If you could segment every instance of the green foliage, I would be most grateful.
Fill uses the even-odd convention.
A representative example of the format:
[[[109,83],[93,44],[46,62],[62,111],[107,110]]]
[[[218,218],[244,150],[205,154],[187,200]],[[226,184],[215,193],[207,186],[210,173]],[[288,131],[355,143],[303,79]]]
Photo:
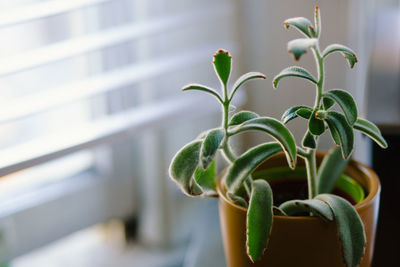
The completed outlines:
[[[271,232],[273,216],[273,202],[272,191],[268,183],[264,180],[255,180],[252,184],[252,188],[249,206],[247,213],[247,252],[252,262],[253,262],[260,258],[267,246],[268,238]]]
[[[247,209],[247,252],[251,261],[259,259],[266,248],[272,226],[273,215],[280,216],[294,216],[307,214],[321,218],[322,220],[336,223],[345,264],[350,267],[358,265],[364,252],[365,244],[365,235],[362,222],[357,212],[351,204],[338,196],[327,194],[332,191],[338,177],[343,173],[354,146],[354,130],[360,131],[378,143],[381,147],[386,148],[387,144],[379,130],[372,122],[359,118],[355,101],[348,92],[338,89],[325,91],[324,84],[325,75],[324,62],[327,56],[335,52],[341,53],[348,61],[351,69],[357,61],[354,51],[342,45],[335,44],[327,46],[321,54],[319,40],[321,33],[321,22],[320,9],[316,6],[314,14],[314,26],[308,19],[301,17],[289,19],[284,22],[286,28],[293,27],[306,37],[289,41],[287,48],[297,61],[310,49],[313,53],[318,71],[316,78],[307,70],[298,66],[293,66],[283,69],[273,80],[273,87],[277,87],[280,80],[286,77],[298,77],[310,81],[316,88],[314,107],[300,105],[288,108],[282,116],[281,122],[273,118],[262,117],[251,111],[240,111],[235,113],[231,102],[238,89],[249,81],[257,79],[265,79],[265,75],[258,72],[250,72],[240,76],[229,90],[228,83],[231,72],[232,59],[228,51],[218,49],[213,59],[215,71],[221,83],[220,91],[198,84],[191,84],[184,87],[183,91],[197,90],[213,95],[221,104],[223,113],[221,126],[203,132],[194,140],[179,150],[172,160],[170,167],[170,175],[186,195],[195,196],[216,197],[216,156],[220,151],[229,164],[222,183],[227,189],[227,196],[230,201]],[[253,179],[252,174],[264,161],[282,151],[285,153],[289,166],[294,169],[298,156],[305,160],[309,194],[308,200],[291,200],[278,207],[273,207],[272,189],[264,179]],[[275,139],[275,141],[254,146],[242,154],[236,155],[229,143],[232,136],[251,131],[262,131]],[[308,127],[302,140],[302,147],[297,147],[293,136],[284,124],[298,117],[306,119]],[[317,171],[316,152],[320,135],[328,130],[336,146],[325,156]],[[329,110],[335,103],[340,107],[340,112]]]

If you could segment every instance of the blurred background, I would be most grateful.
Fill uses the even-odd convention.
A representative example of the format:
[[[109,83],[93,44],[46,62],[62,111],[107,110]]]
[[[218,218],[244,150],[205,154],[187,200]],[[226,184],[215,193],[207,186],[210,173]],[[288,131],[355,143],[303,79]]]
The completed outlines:
[[[215,199],[195,199],[184,196],[168,176],[169,162],[176,151],[202,131],[220,124],[219,104],[208,96],[191,92],[181,93],[180,88],[191,81],[214,87],[219,87],[211,62],[213,53],[223,47],[233,55],[233,79],[247,71],[259,71],[267,74],[267,81],[254,81],[236,98],[236,106],[277,118],[291,105],[313,103],[314,89],[309,83],[296,79],[287,79],[281,82],[278,90],[272,90],[271,79],[285,67],[295,64],[286,50],[286,42],[300,35],[293,29],[286,31],[282,24],[286,18],[302,16],[312,19],[314,6],[319,4],[322,14],[321,47],[334,43],[340,43],[355,49],[359,62],[351,71],[341,56],[329,56],[326,66],[326,88],[340,88],[348,90],[355,96],[360,114],[378,124],[389,143],[389,149],[382,151],[373,146],[368,139],[358,136],[355,158],[374,167],[380,176],[383,188],[374,266],[389,266],[396,257],[397,241],[400,237],[396,224],[398,212],[396,195],[400,194],[400,181],[393,170],[398,160],[400,124],[400,0],[289,1],[189,0],[0,0],[0,265],[17,267],[56,266],[123,266],[170,267],[225,266]],[[264,140],[263,135],[247,135],[238,140],[238,151]],[[289,124],[297,139],[301,137],[306,129],[300,120]],[[312,54],[308,53],[297,63],[315,72]],[[322,149],[328,149],[332,144],[329,136],[322,136]]]

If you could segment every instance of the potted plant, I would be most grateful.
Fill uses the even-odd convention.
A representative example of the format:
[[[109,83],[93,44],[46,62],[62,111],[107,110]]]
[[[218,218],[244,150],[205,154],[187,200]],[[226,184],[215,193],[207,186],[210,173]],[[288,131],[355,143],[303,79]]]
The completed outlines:
[[[354,146],[354,130],[360,131],[371,138],[385,149],[387,145],[378,128],[372,123],[358,116],[355,102],[350,94],[340,89],[324,90],[324,61],[328,55],[339,51],[346,59],[352,69],[357,60],[355,53],[345,46],[336,44],[330,45],[321,52],[319,45],[321,30],[320,9],[315,7],[314,26],[308,19],[301,17],[289,19],[284,22],[285,28],[294,27],[306,37],[288,42],[288,50],[297,61],[309,49],[313,52],[318,70],[316,79],[307,69],[296,66],[286,68],[273,79],[273,87],[277,86],[280,80],[287,77],[298,77],[306,79],[316,86],[315,103],[313,107],[302,105],[289,108],[283,115],[281,121],[268,117],[261,116],[251,111],[230,112],[230,104],[238,89],[247,82],[254,79],[266,79],[262,73],[252,72],[242,75],[228,91],[228,82],[231,71],[231,57],[227,51],[219,50],[214,56],[214,68],[221,82],[222,94],[204,85],[192,84],[184,87],[182,91],[199,90],[213,95],[222,106],[222,122],[220,126],[200,134],[196,139],[179,150],[171,162],[170,176],[181,188],[184,193],[190,196],[219,197],[220,218],[228,266],[371,266],[376,222],[379,204],[380,185],[376,174],[366,166],[350,159]],[[241,155],[236,155],[230,145],[230,137],[248,131],[262,131],[273,137],[275,141],[261,144],[249,149]],[[308,126],[301,145],[297,145],[293,136],[284,124],[298,117],[304,118]],[[329,153],[317,152],[319,136],[326,131],[330,132],[335,146]],[[229,166],[217,177],[215,159],[218,151],[222,153]],[[340,111],[332,110],[335,103]]]

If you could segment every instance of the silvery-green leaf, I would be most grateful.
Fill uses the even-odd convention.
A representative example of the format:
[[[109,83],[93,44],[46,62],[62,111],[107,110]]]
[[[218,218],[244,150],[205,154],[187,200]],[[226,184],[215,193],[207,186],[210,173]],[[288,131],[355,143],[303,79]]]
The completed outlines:
[[[338,138],[340,142],[340,146],[342,151],[342,155],[344,159],[348,158],[352,152],[354,147],[354,135],[352,127],[348,124],[343,114],[333,111],[327,112],[327,117],[326,121],[328,125],[331,132],[334,132],[337,137],[334,137],[335,142],[336,142],[335,138]]]
[[[363,223],[354,207],[346,200],[338,196],[329,194],[322,194],[315,197],[315,198],[328,204],[332,211],[337,227],[338,234],[341,246],[344,262],[347,267],[355,267],[359,265],[365,251],[366,243],[366,237]]]
[[[196,140],[186,145],[180,150],[176,154],[172,160],[169,170],[170,176],[174,182],[175,181],[185,194],[190,195],[190,196],[195,195],[193,189],[193,182],[192,178],[198,166],[199,160],[199,154],[202,141]]]
[[[229,192],[227,192],[227,195],[230,200],[235,204],[241,206],[245,208],[249,207],[248,206],[247,202],[241,197]]]
[[[355,124],[353,125],[354,129],[361,131],[361,132],[369,137],[373,140],[380,146],[383,148],[387,148],[387,143],[381,133],[379,129],[376,125],[369,121],[364,119],[358,118]]]
[[[221,128],[219,129],[210,130],[202,143],[200,151],[200,160],[201,166],[203,169],[207,169],[208,167],[214,159],[217,151],[221,143],[225,136],[225,131]]]
[[[328,204],[320,200],[315,199],[312,199],[308,200],[290,200],[283,203],[279,206],[280,209],[290,216],[300,214],[306,212],[312,212],[312,214],[316,215],[321,218],[327,221],[333,221],[333,214]]]
[[[286,29],[289,29],[290,26],[293,26],[307,37],[312,37],[309,32],[308,27],[313,25],[311,23],[307,18],[301,17],[294,17],[296,18],[291,18],[284,21],[284,25]]]
[[[282,151],[281,146],[277,143],[267,143],[256,146],[250,149],[243,154],[229,167],[225,177],[225,183],[229,192],[234,193],[238,191],[246,179],[259,165],[270,157]]]
[[[246,131],[255,130],[262,131],[267,133],[277,141],[278,141],[285,153],[290,167],[294,168],[296,161],[297,152],[294,138],[290,131],[280,122],[274,118],[264,117],[261,117],[253,119],[244,122],[231,130],[230,134],[233,135]]]
[[[215,55],[214,53],[214,59],[213,61],[216,72],[218,75],[222,84],[226,86],[230,75],[231,69],[231,64],[232,58],[228,51],[221,49],[220,50],[219,49]]]
[[[217,192],[216,191],[216,168],[215,159],[209,166],[208,168],[204,170],[204,169],[199,166],[197,167],[195,172],[194,175],[194,179],[196,183],[200,188],[202,193],[201,195],[207,197],[214,197],[218,196]]]
[[[315,26],[316,37],[320,37],[321,31],[321,21],[320,10],[318,6],[315,6],[314,18],[314,22]]]
[[[221,98],[217,92],[213,89],[209,87],[203,85],[197,84],[189,84],[182,88],[182,91],[185,91],[194,90],[206,92],[216,97],[221,103],[223,102]]]
[[[293,119],[294,119],[299,116],[298,115],[297,111],[301,109],[308,110],[313,110],[309,107],[305,106],[293,106],[295,107],[290,107],[290,108],[286,110],[282,116],[281,121],[285,124],[286,124]]]
[[[341,148],[338,146],[336,146],[328,152],[325,156],[318,170],[318,174],[317,191],[319,194],[326,193],[331,193],[335,186],[336,182],[339,177],[343,172],[348,162],[348,159],[343,159],[341,152]]]
[[[264,180],[256,180],[252,182],[252,189],[247,216],[247,253],[249,256],[251,261],[254,262],[262,256],[267,246],[268,241],[272,226],[273,214],[273,202],[272,191],[268,183]]]
[[[280,80],[285,77],[298,77],[306,79],[310,81],[315,84],[317,84],[317,82],[315,78],[305,69],[301,67],[297,66],[292,66],[283,70],[277,75],[274,77],[273,82],[273,87],[276,88]]]
[[[358,61],[354,51],[347,47],[343,45],[337,44],[328,45],[322,54],[324,58],[328,56],[330,54],[334,52],[340,52],[348,61],[350,67],[353,68],[354,66]]]
[[[352,125],[356,122],[358,116],[357,107],[355,102],[352,96],[347,92],[343,90],[337,89],[333,89],[335,90],[330,90],[324,94],[323,95],[324,98],[328,98],[333,100],[340,106],[343,111],[346,118],[349,124]]]
[[[229,126],[235,126],[240,124],[246,121],[259,117],[259,115],[251,111],[241,111],[232,116],[232,117],[228,125]]]
[[[250,72],[243,75],[237,79],[232,88],[233,88],[231,93],[230,95],[230,99],[232,99],[238,88],[248,81],[254,79],[266,79],[266,76],[263,74],[259,72]]]
[[[296,39],[288,42],[287,48],[289,52],[293,54],[295,60],[298,61],[303,54],[306,53],[309,48],[313,47],[317,44],[318,40],[314,38],[310,39],[303,38],[301,39]]]

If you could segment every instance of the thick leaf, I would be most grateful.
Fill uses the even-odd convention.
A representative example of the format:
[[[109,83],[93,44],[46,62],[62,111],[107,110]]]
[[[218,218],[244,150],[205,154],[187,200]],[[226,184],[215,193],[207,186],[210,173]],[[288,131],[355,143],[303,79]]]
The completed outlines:
[[[214,159],[217,151],[222,141],[225,136],[225,133],[223,129],[216,129],[209,131],[207,135],[202,143],[200,151],[200,160],[201,166],[203,169],[207,169],[208,167]]]
[[[350,67],[353,68],[354,66],[358,61],[354,51],[347,47],[343,45],[337,44],[333,44],[328,46],[327,46],[325,50],[323,52],[323,56],[324,58],[328,56],[330,54],[334,52],[340,52],[348,61]]]
[[[329,98],[333,100],[341,107],[348,122],[351,126],[356,122],[358,116],[357,107],[355,102],[352,96],[347,92],[343,90],[338,89],[334,89],[327,92],[322,96],[325,98]]]
[[[235,93],[239,87],[240,87],[246,82],[253,79],[266,79],[266,76],[263,74],[259,72],[250,72],[243,75],[237,79],[233,86],[232,92],[230,96],[230,99],[232,99]]]
[[[240,124],[246,121],[259,117],[259,115],[253,112],[249,111],[241,111],[232,116],[232,117],[228,125],[231,126],[235,126]]]
[[[222,99],[216,91],[211,88],[208,87],[203,85],[197,84],[189,84],[182,88],[182,91],[185,91],[194,90],[206,92],[216,97],[219,101],[219,102],[223,103]]]
[[[321,218],[327,221],[333,221],[333,214],[329,206],[324,202],[320,200],[314,199],[310,199],[312,200],[293,200],[287,201],[281,204],[279,207],[282,210],[289,216],[299,214],[306,212],[311,212]]]
[[[234,193],[238,191],[245,180],[259,165],[270,157],[283,150],[278,143],[267,143],[256,146],[250,149],[243,154],[229,167],[225,177],[225,183],[229,192]]]
[[[327,110],[334,105],[335,102],[331,99],[329,98],[323,98],[323,105],[325,110]]]
[[[308,123],[308,128],[310,132],[314,135],[321,135],[325,130],[325,125],[323,120],[316,118],[315,114],[316,114],[317,111],[313,111]]]
[[[244,198],[241,197],[232,193],[228,192],[227,191],[227,195],[230,200],[235,204],[246,208],[248,207],[248,205]]]
[[[368,136],[373,140],[380,146],[383,148],[387,148],[387,143],[381,133],[379,129],[376,125],[369,121],[364,119],[358,118],[355,124],[353,125],[354,129],[361,131],[363,133]]]
[[[303,147],[312,148],[310,149],[315,149],[317,144],[316,145],[316,140],[314,136],[308,131],[307,132],[304,137],[302,141],[302,142]]]
[[[340,146],[342,151],[342,155],[344,159],[348,158],[352,152],[354,147],[354,135],[353,130],[346,120],[344,116],[338,112],[332,111],[328,111],[327,116],[326,122],[327,122],[331,132],[334,132],[337,137],[335,137],[332,135],[336,143],[335,138],[338,138],[340,142]]]
[[[366,245],[366,238],[363,224],[355,208],[346,200],[338,196],[327,194],[321,194],[315,198],[328,204],[332,211],[336,223],[344,261],[347,267],[354,267],[358,266],[364,254]]]
[[[336,146],[327,154],[326,154],[318,170],[318,177],[317,190],[318,194],[327,193],[331,193],[335,186],[336,182],[339,177],[343,172],[348,162],[348,160],[343,159],[341,152],[341,147]]]
[[[308,119],[311,117],[312,113],[312,108],[308,107],[305,107],[298,109],[296,112],[297,115],[303,118]]]
[[[268,183],[264,180],[255,180],[252,184],[252,189],[247,216],[247,253],[249,256],[251,261],[254,262],[262,256],[267,246],[268,241],[272,226],[273,214],[273,202],[272,191]]]
[[[293,54],[295,60],[298,61],[303,54],[307,52],[307,48],[308,49],[315,46],[317,44],[318,40],[314,38],[310,39],[303,38],[301,39],[296,39],[288,42],[287,48],[289,52]]]
[[[169,171],[171,177],[179,186],[185,194],[190,195],[196,195],[193,190],[193,182],[192,177],[195,171],[198,166],[199,160],[199,154],[202,141],[196,140],[186,145],[180,150],[177,153],[172,160]]]
[[[321,33],[321,19],[319,6],[315,6],[314,20],[315,28],[316,37],[319,37]]]
[[[226,86],[228,81],[231,70],[231,64],[232,58],[228,51],[220,49],[220,51],[219,49],[215,55],[214,53],[214,59],[213,61],[215,69],[223,85]]]
[[[200,188],[202,192],[202,195],[208,197],[214,197],[218,196],[217,192],[216,191],[216,166],[215,161],[212,161],[212,162],[206,170],[202,169],[199,165],[196,170],[194,175],[194,179],[196,183]]]
[[[286,110],[282,116],[281,121],[285,124],[286,124],[293,119],[294,119],[299,116],[298,115],[297,111],[301,109],[308,110],[313,110],[309,107],[305,106],[295,106]]]
[[[313,76],[305,69],[301,67],[296,66],[292,66],[283,70],[277,75],[274,77],[273,82],[273,87],[276,88],[280,80],[285,77],[290,77],[290,76],[303,78],[308,80],[316,84],[317,82]]]
[[[265,117],[261,117],[249,120],[234,128],[233,128],[231,133],[232,135],[251,130],[257,130],[266,132],[279,142],[283,149],[286,155],[289,164],[291,168],[294,168],[296,161],[297,150],[296,149],[295,139],[291,133],[282,123],[277,120],[273,118]]]
[[[288,216],[284,211],[279,208],[275,206],[273,206],[273,211],[274,215],[279,216]]]
[[[291,18],[284,21],[284,25],[286,29],[289,29],[290,26],[293,26],[307,37],[312,37],[309,32],[308,28],[313,25],[311,23],[307,18],[301,17],[294,17],[296,18]]]

